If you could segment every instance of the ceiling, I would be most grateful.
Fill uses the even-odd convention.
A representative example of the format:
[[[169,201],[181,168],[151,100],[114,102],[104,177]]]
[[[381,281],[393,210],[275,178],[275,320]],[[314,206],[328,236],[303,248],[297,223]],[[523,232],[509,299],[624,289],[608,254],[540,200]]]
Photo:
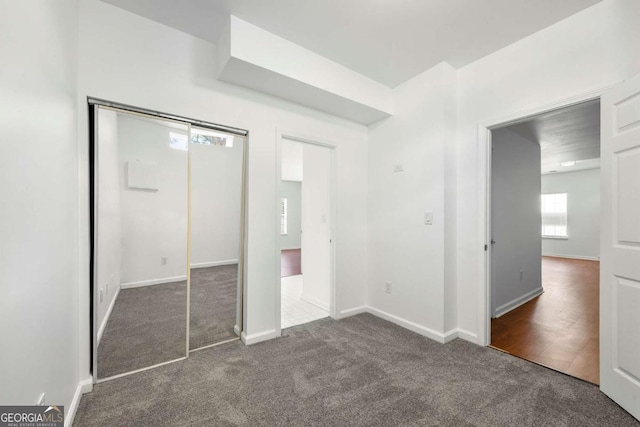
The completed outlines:
[[[541,147],[541,153],[542,173],[561,172],[599,167],[600,149],[600,100],[596,100],[542,114],[524,122],[506,127],[510,130],[529,140],[539,143]],[[575,165],[562,167],[561,162],[576,161]]]
[[[229,14],[233,15],[332,60],[392,88],[445,60],[457,69],[601,1],[600,0],[344,0],[301,1],[295,0],[102,0],[109,3],[166,25],[215,43]]]

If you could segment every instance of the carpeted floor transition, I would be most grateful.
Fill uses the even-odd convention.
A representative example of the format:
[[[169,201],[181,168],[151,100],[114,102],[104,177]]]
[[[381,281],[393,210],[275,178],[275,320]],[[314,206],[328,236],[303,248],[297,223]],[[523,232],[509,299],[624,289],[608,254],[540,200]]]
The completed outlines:
[[[93,392],[82,397],[74,425],[79,426],[277,426],[416,426],[429,425],[464,426],[636,426],[640,424],[592,385],[520,359],[457,339],[444,346],[367,313],[338,321],[326,319],[285,330],[281,338],[246,347],[236,342],[194,353],[187,360],[96,385]]]

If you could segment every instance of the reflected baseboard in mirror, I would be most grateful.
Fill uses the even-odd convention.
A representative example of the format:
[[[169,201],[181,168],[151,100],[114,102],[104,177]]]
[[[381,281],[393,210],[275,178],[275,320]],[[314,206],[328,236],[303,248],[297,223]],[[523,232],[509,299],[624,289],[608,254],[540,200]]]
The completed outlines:
[[[120,290],[98,347],[98,378],[106,378],[162,363],[167,361],[185,357],[186,323],[186,281]]]
[[[229,340],[237,337],[234,331],[236,319],[238,264],[233,264],[201,268],[192,268],[191,273],[190,336],[190,350],[196,349]]]

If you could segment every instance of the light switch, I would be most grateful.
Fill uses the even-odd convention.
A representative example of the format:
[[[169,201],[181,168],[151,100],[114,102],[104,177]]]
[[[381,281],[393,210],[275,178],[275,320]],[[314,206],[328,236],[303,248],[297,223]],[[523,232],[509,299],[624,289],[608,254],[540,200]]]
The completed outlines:
[[[424,224],[427,225],[432,225],[433,223],[433,216],[434,216],[433,212],[429,211],[424,213]]]

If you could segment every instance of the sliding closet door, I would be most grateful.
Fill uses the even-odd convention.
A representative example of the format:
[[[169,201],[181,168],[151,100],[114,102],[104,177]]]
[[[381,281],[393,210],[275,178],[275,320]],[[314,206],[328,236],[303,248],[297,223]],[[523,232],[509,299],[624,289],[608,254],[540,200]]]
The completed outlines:
[[[234,329],[237,325],[236,313],[242,266],[242,237],[241,233],[243,189],[243,162],[245,141],[243,137],[203,128],[192,127],[190,142],[191,199],[190,278],[190,311],[189,348],[193,350],[238,338]]]
[[[103,379],[185,357],[187,342],[187,306],[188,176],[189,125],[100,107],[97,115],[96,164],[96,273],[94,281],[94,292],[96,296],[98,334],[97,367],[98,378]]]

